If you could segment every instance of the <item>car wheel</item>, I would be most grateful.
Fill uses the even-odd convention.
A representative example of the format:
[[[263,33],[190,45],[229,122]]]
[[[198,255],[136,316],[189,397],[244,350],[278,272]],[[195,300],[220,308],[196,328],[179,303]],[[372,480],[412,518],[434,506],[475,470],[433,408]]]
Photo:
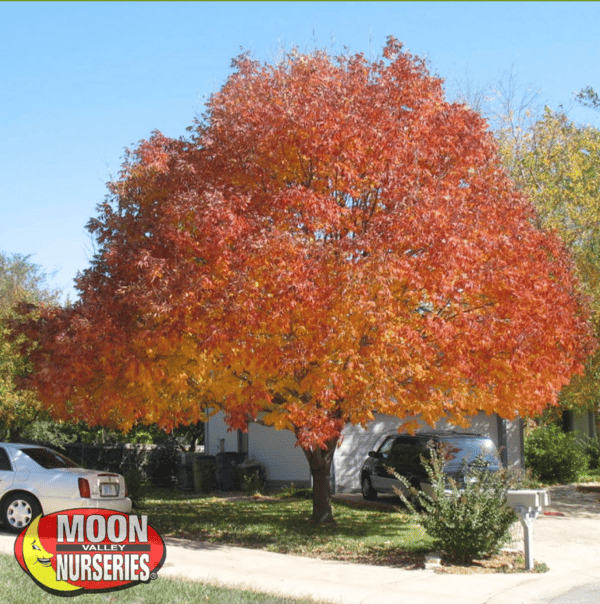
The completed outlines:
[[[363,476],[361,486],[363,498],[367,500],[375,500],[377,497],[377,492],[373,488],[369,476]]]
[[[24,492],[17,492],[10,495],[6,498],[2,507],[2,521],[6,530],[12,533],[19,533],[33,521],[36,517],[42,513],[41,508],[36,498],[29,494]]]

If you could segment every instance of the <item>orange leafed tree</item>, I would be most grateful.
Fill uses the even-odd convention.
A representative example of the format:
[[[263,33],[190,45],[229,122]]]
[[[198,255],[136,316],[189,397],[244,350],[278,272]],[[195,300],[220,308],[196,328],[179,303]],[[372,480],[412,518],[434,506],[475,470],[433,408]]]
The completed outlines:
[[[417,415],[430,424],[443,417],[460,424],[480,410],[509,418],[536,413],[551,404],[593,347],[584,303],[579,296],[568,256],[556,235],[535,228],[531,208],[504,172],[486,122],[472,109],[445,101],[440,79],[430,76],[423,62],[403,51],[397,40],[390,38],[379,61],[369,62],[363,56],[289,53],[278,63],[262,65],[244,55],[234,62],[234,73],[208,103],[206,114],[193,125],[187,139],[173,140],[156,133],[127,156],[120,179],[110,185],[110,195],[88,227],[98,241],[98,254],[78,281],[80,301],[65,310],[42,309],[38,318],[13,323],[13,329],[30,335],[33,371],[27,382],[56,416],[129,427],[135,422],[155,422],[165,428],[201,419],[207,409],[223,409],[230,427],[244,429],[252,419],[293,431],[309,462],[314,484],[313,522],[331,521],[328,476],[334,451],[346,422],[367,424],[376,411],[407,419]]]

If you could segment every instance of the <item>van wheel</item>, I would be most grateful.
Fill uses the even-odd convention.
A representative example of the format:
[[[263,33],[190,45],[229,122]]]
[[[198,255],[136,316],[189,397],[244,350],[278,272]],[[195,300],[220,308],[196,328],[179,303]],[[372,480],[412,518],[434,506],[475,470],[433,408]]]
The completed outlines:
[[[377,499],[377,492],[373,488],[369,476],[364,476],[361,483],[361,487],[363,498],[371,501]]]
[[[6,530],[12,533],[19,533],[31,523],[36,517],[42,513],[41,508],[36,498],[29,494],[24,492],[15,492],[7,497],[2,506],[2,522]]]

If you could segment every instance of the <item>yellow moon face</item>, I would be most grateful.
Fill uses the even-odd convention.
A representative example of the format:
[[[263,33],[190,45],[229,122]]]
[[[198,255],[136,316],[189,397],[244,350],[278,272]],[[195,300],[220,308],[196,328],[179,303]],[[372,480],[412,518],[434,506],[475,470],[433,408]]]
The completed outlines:
[[[58,591],[72,591],[82,589],[79,587],[71,584],[65,581],[57,581],[55,571],[52,566],[51,560],[53,555],[46,551],[43,547],[39,538],[38,529],[40,518],[39,515],[30,525],[27,529],[23,539],[23,557],[28,570],[33,577],[41,584],[51,589]]]

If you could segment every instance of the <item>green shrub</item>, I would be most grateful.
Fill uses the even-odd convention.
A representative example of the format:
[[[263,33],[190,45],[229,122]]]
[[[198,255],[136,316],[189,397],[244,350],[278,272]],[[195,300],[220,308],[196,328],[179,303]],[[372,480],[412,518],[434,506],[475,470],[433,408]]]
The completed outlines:
[[[260,465],[253,465],[245,467],[241,465],[238,466],[240,477],[241,488],[245,493],[252,494],[261,494],[265,492],[266,488],[266,472],[264,466]]]
[[[584,451],[588,459],[588,470],[598,470],[600,467],[600,441],[597,437],[593,438],[586,436],[582,436],[580,441]]]
[[[146,470],[148,478],[153,485],[161,487],[172,487],[177,483],[179,459],[177,445],[171,438],[164,441],[152,451]]]
[[[539,480],[549,483],[569,483],[577,481],[579,476],[588,466],[588,457],[582,445],[578,442],[574,433],[565,433],[556,425],[540,426],[534,430],[525,438],[525,461],[527,466]]]
[[[506,492],[516,486],[514,476],[503,470],[491,472],[475,463],[469,468],[465,468],[465,482],[461,485],[444,474],[444,458],[441,450],[432,449],[430,459],[422,459],[433,488],[433,498],[415,489],[400,475],[395,475],[411,493],[411,500],[398,493],[412,513],[417,515],[417,520],[432,539],[435,547],[445,553],[448,559],[461,563],[469,563],[475,559],[480,559],[497,553],[510,537],[509,531],[511,526],[517,519],[515,513],[506,503]]]
[[[141,469],[137,466],[131,466],[123,472],[129,498],[131,499],[133,507],[136,508],[143,502],[144,494],[142,487],[143,483],[143,478]]]

